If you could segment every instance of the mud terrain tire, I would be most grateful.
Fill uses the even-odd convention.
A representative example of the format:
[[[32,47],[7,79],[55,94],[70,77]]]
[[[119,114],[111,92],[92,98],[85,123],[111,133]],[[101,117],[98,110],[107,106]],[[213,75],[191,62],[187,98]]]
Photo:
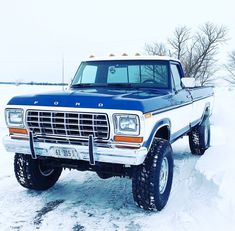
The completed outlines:
[[[137,167],[133,174],[132,185],[132,189],[134,200],[138,206],[146,210],[156,210],[160,211],[164,208],[168,200],[170,193],[172,184],[173,174],[173,164],[172,149],[170,144],[167,140],[155,138],[147,156],[143,164]]]
[[[62,170],[62,168],[53,168],[49,167],[44,164],[44,160],[34,159],[32,159],[30,155],[28,155],[16,153],[15,155],[14,164],[14,169],[16,178],[20,185],[21,185],[26,188],[30,189],[39,190],[46,190],[53,186],[57,181],[61,174]]]

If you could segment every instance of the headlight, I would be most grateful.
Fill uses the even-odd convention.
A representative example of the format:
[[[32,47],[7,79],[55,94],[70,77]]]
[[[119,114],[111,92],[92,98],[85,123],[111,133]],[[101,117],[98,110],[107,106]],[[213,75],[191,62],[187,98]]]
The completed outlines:
[[[23,127],[23,110],[21,109],[6,109],[5,112],[6,118],[6,122],[8,127]]]
[[[118,134],[135,135],[139,135],[139,117],[136,115],[118,114],[114,114],[114,119],[115,133]]]

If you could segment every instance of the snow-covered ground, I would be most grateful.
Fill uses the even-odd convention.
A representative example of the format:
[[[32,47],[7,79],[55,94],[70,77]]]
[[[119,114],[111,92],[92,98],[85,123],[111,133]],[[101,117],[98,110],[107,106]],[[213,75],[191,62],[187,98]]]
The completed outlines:
[[[50,190],[43,192],[37,192],[24,189],[16,181],[13,170],[13,154],[7,153],[0,142],[0,230],[20,230],[24,231],[41,230],[49,231],[66,230],[76,231],[81,230],[127,230],[131,231],[142,230],[175,231],[214,231],[221,230],[230,231],[235,230],[235,155],[234,147],[235,125],[233,121],[235,117],[235,91],[224,89],[216,89],[214,114],[211,119],[212,127],[212,147],[201,157],[192,156],[189,149],[187,137],[178,141],[173,145],[175,166],[173,188],[167,206],[160,212],[147,212],[137,208],[132,199],[131,181],[127,179],[115,178],[104,180],[99,179],[95,173],[64,170],[59,182]],[[56,89],[60,87],[16,86],[0,85],[0,138],[8,132],[4,124],[4,107],[10,97],[17,94],[22,94]]]

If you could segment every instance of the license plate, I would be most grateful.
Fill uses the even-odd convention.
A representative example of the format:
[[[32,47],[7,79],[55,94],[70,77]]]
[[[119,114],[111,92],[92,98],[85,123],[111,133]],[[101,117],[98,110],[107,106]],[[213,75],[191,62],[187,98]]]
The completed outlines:
[[[52,147],[51,146],[50,151],[51,156],[59,158],[77,159],[79,159],[79,156],[77,151],[75,150],[77,149],[69,148],[56,147]]]

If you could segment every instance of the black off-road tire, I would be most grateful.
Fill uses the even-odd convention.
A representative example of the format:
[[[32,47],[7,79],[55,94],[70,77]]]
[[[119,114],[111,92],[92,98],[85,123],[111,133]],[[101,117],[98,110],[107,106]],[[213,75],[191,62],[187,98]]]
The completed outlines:
[[[209,116],[208,118],[204,120],[202,124],[198,125],[194,128],[192,130],[189,134],[189,144],[191,152],[194,155],[203,155],[210,145],[210,127]]]
[[[132,189],[134,201],[136,202],[138,206],[146,210],[157,210],[159,211],[163,209],[167,203],[170,193],[172,184],[173,176],[173,164],[172,149],[170,144],[167,140],[155,138],[147,156],[143,164],[137,167],[133,174],[132,185]],[[168,175],[165,181],[166,182],[164,191],[160,191],[160,178],[162,166],[163,161],[168,163]]]
[[[58,167],[59,168],[52,168],[48,167],[44,164],[43,163],[44,160],[34,159],[32,159],[30,155],[28,155],[16,153],[15,155],[14,164],[14,169],[16,178],[20,185],[21,185],[26,188],[30,189],[39,190],[46,190],[53,186],[56,183],[60,176],[62,171],[62,168]]]

